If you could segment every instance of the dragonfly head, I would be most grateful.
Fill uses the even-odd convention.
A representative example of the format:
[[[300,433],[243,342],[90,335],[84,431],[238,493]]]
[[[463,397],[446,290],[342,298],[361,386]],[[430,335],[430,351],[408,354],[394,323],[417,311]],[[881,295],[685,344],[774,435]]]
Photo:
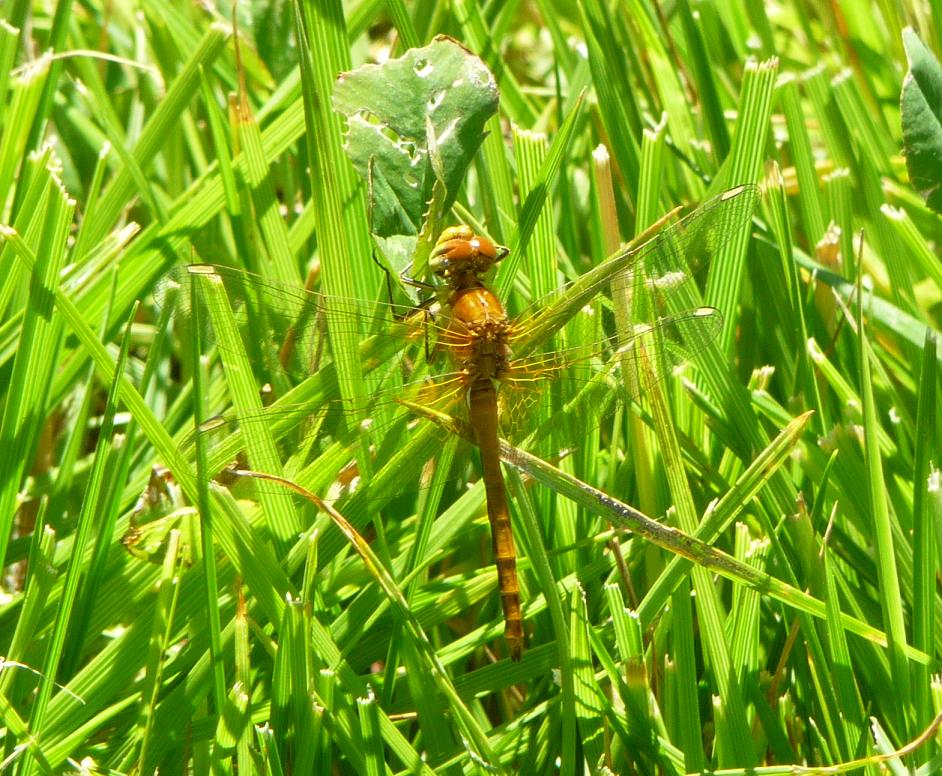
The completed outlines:
[[[509,251],[506,247],[498,245],[488,238],[474,233],[467,224],[446,228],[441,234],[430,256],[429,265],[432,271],[440,278],[454,287],[463,287],[479,283],[482,275],[490,269],[493,265],[507,256]]]

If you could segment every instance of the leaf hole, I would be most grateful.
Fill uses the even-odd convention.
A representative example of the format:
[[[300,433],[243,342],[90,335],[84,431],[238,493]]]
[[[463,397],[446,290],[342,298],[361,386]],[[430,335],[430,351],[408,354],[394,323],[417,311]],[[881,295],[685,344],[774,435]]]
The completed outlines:
[[[434,68],[428,60],[424,58],[422,58],[415,61],[413,68],[416,75],[420,78],[424,78],[431,74]]]
[[[427,102],[427,111],[430,113],[435,111],[444,101],[446,94],[446,90],[439,90],[432,94],[432,95]]]

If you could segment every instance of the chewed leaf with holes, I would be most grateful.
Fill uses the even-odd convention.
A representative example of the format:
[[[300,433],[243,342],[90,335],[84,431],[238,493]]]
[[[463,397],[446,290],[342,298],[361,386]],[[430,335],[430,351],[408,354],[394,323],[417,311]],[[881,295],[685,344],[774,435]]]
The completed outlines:
[[[484,125],[497,109],[498,91],[494,77],[481,60],[447,36],[438,36],[426,47],[407,51],[403,56],[380,65],[366,65],[339,76],[333,95],[333,107],[347,118],[346,151],[360,175],[370,182],[373,232],[382,238],[419,234],[437,173],[445,187],[444,211],[451,206],[471,160],[484,138]]]

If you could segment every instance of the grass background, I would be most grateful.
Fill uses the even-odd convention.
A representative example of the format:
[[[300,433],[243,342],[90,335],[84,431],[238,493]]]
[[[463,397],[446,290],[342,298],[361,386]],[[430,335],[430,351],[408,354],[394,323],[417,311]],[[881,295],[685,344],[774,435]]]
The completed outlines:
[[[938,401],[939,223],[907,183],[900,155],[901,27],[910,23],[939,51],[940,8],[882,3],[567,3],[379,2],[238,6],[238,59],[229,9],[149,0],[141,4],[8,4],[0,31],[0,316],[0,549],[5,562],[0,627],[3,770],[14,772],[435,772],[792,773],[795,765],[867,772],[926,730],[942,705],[934,670],[940,653]],[[386,286],[370,257],[365,188],[343,157],[340,119],[328,108],[333,79],[353,65],[420,45],[443,31],[483,57],[498,80],[502,102],[459,200],[459,213],[510,247],[527,244],[510,301],[519,305],[527,288],[580,274],[676,203],[694,204],[734,182],[762,181],[764,195],[747,237],[731,241],[711,269],[708,299],[725,313],[725,332],[699,365],[698,383],[668,383],[609,427],[604,444],[555,468],[530,462],[541,487],[524,487],[510,468],[529,646],[520,665],[506,661],[481,487],[447,491],[440,508],[377,514],[352,502],[344,511],[377,554],[363,556],[327,520],[273,495],[262,509],[198,490],[186,437],[195,416],[251,397],[255,388],[192,356],[190,341],[151,300],[156,282],[170,267],[198,259],[248,267],[264,255],[300,284],[314,261],[320,291],[381,300]],[[205,508],[198,538],[169,535],[150,564],[120,547],[132,511],[158,462]],[[416,477],[424,459],[412,446],[378,465],[377,479]],[[942,753],[932,736],[890,766],[938,772]],[[356,342],[338,354],[338,373],[356,375]],[[532,191],[545,193],[541,208],[523,207]],[[604,491],[604,498],[574,486],[570,476]]]

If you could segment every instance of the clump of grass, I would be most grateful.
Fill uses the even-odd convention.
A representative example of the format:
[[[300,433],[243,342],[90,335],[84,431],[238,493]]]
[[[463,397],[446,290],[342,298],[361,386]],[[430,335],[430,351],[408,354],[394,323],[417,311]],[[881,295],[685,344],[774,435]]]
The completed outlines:
[[[157,1],[140,7],[145,25],[99,3],[58,12],[14,4],[0,27],[0,189],[3,267],[0,283],[0,543],[5,570],[0,642],[4,767],[16,772],[213,770],[283,772],[603,771],[618,773],[795,772],[797,767],[877,768],[877,758],[931,773],[941,756],[934,738],[919,739],[940,710],[931,668],[938,658],[939,439],[937,219],[908,185],[900,157],[901,22],[888,7],[835,5],[815,16],[794,1],[766,7],[677,4],[668,18],[640,6],[504,6],[317,3],[276,13],[239,7],[239,57],[225,23],[199,7]],[[366,185],[350,167],[329,95],[338,72],[425,41],[448,32],[484,59],[501,87],[501,104],[451,215],[478,224],[519,255],[494,281],[513,309],[590,269],[677,204],[694,205],[738,183],[761,183],[763,195],[749,227],[729,234],[702,275],[704,300],[723,314],[722,329],[683,375],[665,376],[603,425],[562,410],[585,438],[572,454],[530,457],[506,448],[529,645],[519,665],[506,660],[483,498],[473,462],[450,440],[436,469],[426,463],[441,439],[430,422],[424,446],[374,432],[405,428],[379,420],[352,452],[338,428],[313,438],[298,478],[328,487],[353,469],[367,485],[338,505],[354,533],[340,533],[328,515],[271,488],[252,501],[195,475],[226,463],[223,453],[193,445],[194,423],[222,410],[261,411],[260,385],[271,383],[276,408],[310,399],[364,401],[403,371],[403,359],[335,324],[319,371],[297,385],[246,357],[223,316],[190,329],[151,294],[170,268],[199,260],[251,271],[274,267],[281,283],[372,303],[386,300],[386,279],[372,260]],[[147,526],[153,500],[165,527],[198,524],[196,535],[168,530],[149,563],[119,546],[132,520]],[[253,455],[283,466],[276,444],[288,431],[248,424]],[[421,498],[370,499],[369,488],[399,490],[425,478]],[[156,465],[168,467],[166,499],[141,497]],[[559,340],[593,321],[575,314]],[[626,390],[598,383],[599,397]]]

